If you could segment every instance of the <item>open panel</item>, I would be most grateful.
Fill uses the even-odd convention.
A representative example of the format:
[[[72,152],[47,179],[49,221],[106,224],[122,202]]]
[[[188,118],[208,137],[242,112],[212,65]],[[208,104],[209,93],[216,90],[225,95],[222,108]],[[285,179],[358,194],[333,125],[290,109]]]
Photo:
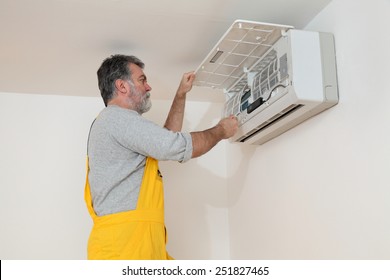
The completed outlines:
[[[292,26],[278,25],[248,21],[240,20],[236,20],[215,46],[196,71],[196,79],[193,85],[221,89],[232,94],[239,92],[247,85],[247,79],[245,72],[251,70],[259,60],[287,30],[293,28]]]

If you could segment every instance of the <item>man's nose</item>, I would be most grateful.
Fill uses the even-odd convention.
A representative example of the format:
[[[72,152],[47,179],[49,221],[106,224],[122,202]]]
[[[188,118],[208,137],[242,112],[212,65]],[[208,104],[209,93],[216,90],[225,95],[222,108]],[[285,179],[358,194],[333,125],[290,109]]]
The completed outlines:
[[[152,89],[148,83],[146,85],[146,89],[147,91],[151,91]]]

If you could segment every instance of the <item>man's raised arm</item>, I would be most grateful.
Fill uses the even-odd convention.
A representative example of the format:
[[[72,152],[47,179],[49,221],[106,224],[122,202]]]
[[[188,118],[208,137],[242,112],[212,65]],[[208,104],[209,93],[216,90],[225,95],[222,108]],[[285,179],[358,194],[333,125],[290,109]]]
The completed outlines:
[[[167,118],[164,127],[172,131],[176,132],[181,131],[183,123],[184,114],[186,98],[186,94],[192,89],[192,85],[195,78],[194,72],[190,72],[184,74],[181,81],[173,101]]]

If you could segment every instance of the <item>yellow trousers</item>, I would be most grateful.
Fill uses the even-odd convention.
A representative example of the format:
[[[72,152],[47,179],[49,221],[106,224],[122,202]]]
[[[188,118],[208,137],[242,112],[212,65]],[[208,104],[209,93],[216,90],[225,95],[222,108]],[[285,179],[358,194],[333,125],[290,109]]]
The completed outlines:
[[[95,259],[146,260],[165,260],[172,259],[166,251],[166,246],[167,238],[164,220],[164,198],[162,177],[159,171],[157,160],[147,157],[146,164],[136,209],[134,210],[117,213],[101,216],[96,215],[93,208],[88,177],[89,169],[88,157],[87,160],[87,175],[85,189],[85,200],[90,214],[94,223],[88,242],[88,259]]]

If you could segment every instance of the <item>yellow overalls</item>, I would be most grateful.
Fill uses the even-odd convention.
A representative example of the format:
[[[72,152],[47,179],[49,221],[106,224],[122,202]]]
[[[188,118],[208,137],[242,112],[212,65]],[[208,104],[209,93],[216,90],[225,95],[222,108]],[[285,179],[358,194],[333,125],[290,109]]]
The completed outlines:
[[[146,160],[146,164],[136,209],[134,210],[117,213],[101,216],[97,216],[93,209],[88,177],[89,169],[88,157],[87,160],[87,175],[85,189],[85,199],[88,210],[94,222],[93,228],[88,241],[88,259],[137,259],[139,260],[156,259],[165,260],[172,259],[166,251],[166,231],[164,221],[164,202],[162,177],[158,168],[158,161],[149,157]]]

